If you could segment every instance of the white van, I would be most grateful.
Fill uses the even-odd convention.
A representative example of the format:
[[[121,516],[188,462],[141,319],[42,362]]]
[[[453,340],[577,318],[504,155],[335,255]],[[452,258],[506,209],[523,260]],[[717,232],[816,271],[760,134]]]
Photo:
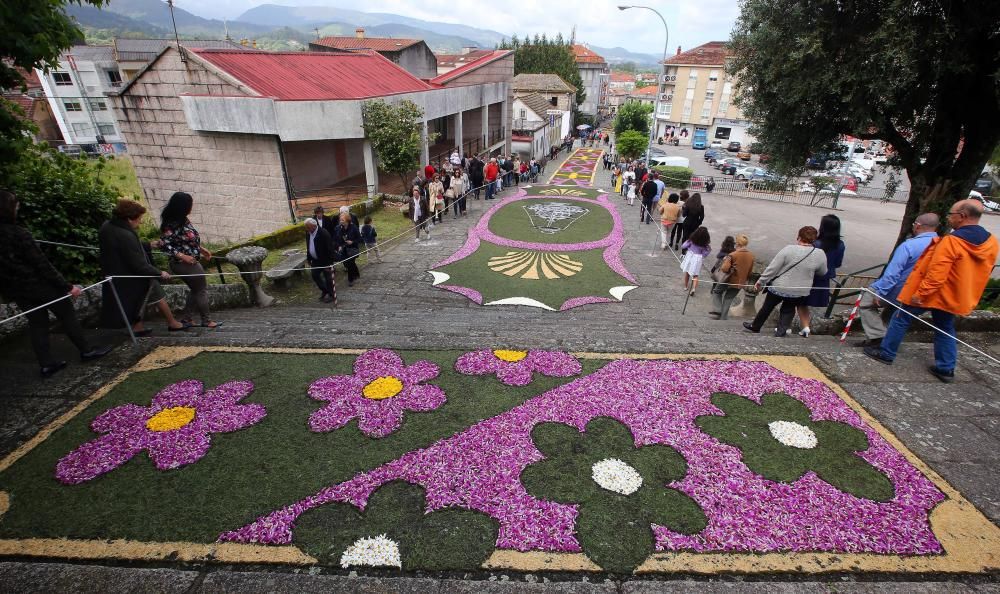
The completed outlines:
[[[652,156],[649,161],[651,166],[665,166],[688,167],[690,166],[689,158],[676,156]]]

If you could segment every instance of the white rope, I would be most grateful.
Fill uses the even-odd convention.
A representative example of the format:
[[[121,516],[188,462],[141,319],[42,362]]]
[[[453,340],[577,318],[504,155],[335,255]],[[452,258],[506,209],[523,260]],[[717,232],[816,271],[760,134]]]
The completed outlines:
[[[73,298],[69,293],[63,296],[28,310],[7,318],[0,320],[0,324],[6,323],[25,316],[36,311],[44,309],[60,301]],[[110,278],[105,278],[105,279],[81,289],[82,292],[87,291],[104,283],[109,282]]]

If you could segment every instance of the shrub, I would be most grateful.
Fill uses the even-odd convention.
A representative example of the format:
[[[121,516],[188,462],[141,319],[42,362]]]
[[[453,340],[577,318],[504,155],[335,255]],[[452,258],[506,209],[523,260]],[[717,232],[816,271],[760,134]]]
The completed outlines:
[[[18,196],[20,204],[18,219],[37,239],[86,246],[97,246],[99,226],[110,217],[118,195],[116,191],[98,177],[85,161],[68,157],[41,145],[33,145],[20,154],[17,160],[6,165],[0,173],[0,183]],[[43,251],[55,267],[71,282],[92,282],[100,277],[98,251],[40,244]]]
[[[690,186],[693,173],[692,169],[687,167],[671,166],[656,166],[652,168],[660,174],[660,179],[664,181],[668,187],[679,189],[686,189]]]

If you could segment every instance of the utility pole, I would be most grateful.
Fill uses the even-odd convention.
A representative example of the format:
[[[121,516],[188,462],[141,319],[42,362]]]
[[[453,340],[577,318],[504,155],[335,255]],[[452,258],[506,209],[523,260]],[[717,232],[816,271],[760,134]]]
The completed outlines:
[[[181,48],[176,22],[174,14],[174,0],[166,0],[168,6],[170,11],[173,28],[175,36],[175,40],[177,48],[178,53],[182,62],[186,64],[187,59]]]

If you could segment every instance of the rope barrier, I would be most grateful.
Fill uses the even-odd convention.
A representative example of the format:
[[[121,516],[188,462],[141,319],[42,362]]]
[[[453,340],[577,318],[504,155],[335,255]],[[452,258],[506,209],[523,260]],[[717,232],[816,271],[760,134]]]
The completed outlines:
[[[53,304],[66,299],[72,299],[73,297],[70,293],[63,296],[28,310],[1,320],[0,319],[0,324],[6,323],[25,316],[29,314],[46,308]],[[86,287],[81,287],[81,292],[85,292],[93,288],[110,281],[110,278],[106,278],[102,280]]]

